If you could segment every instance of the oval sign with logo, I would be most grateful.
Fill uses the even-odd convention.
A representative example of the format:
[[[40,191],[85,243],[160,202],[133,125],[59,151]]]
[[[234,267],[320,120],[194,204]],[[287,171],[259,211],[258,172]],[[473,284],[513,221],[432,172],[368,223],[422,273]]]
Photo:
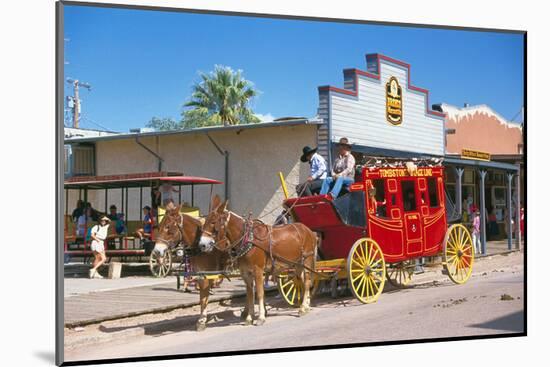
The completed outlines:
[[[403,116],[402,103],[402,89],[396,77],[391,77],[386,85],[386,117],[388,122],[394,125],[398,125],[402,123]]]

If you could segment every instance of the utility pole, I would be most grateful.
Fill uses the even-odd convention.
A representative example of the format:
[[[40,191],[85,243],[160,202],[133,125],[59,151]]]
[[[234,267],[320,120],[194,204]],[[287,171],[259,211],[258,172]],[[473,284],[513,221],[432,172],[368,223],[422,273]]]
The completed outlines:
[[[73,116],[73,128],[79,128],[79,124],[81,107],[81,102],[79,96],[79,87],[82,87],[88,89],[88,91],[91,91],[91,85],[87,83],[81,82],[78,80],[74,80],[70,78],[67,78],[67,83],[71,84],[73,87],[74,94],[72,98],[72,105],[69,106],[72,108]]]

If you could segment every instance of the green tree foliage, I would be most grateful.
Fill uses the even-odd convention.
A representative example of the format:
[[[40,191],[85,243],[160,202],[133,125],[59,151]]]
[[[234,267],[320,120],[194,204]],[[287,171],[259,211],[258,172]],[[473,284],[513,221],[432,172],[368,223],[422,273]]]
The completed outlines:
[[[171,118],[163,118],[153,117],[146,125],[146,127],[154,128],[155,130],[159,131],[174,130],[181,129],[182,123],[178,122]]]
[[[182,128],[187,129],[202,127],[220,125],[222,124],[219,116],[212,114],[210,115],[206,108],[197,108],[193,109],[187,110],[182,113],[182,118],[181,122]]]
[[[234,71],[229,67],[216,65],[214,71],[207,74],[203,73],[200,74],[202,81],[194,85],[191,100],[183,106],[193,108],[183,112],[183,125],[187,128],[202,126],[208,126],[220,124],[227,125],[234,125],[244,123],[256,123],[260,121],[253,113],[250,107],[250,102],[259,93],[250,82],[242,77],[241,71]]]

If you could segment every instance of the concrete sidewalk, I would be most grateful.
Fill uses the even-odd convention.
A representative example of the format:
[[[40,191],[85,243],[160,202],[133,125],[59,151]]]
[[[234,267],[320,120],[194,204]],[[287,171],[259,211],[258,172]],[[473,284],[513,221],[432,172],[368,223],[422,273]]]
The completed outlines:
[[[65,294],[64,305],[65,327],[73,327],[139,315],[146,313],[164,312],[184,307],[189,307],[199,304],[199,292],[195,290],[194,286],[190,287],[192,291],[188,293],[177,289],[176,276],[163,279],[149,278],[137,278],[133,279],[123,278],[112,284],[115,280],[101,279],[65,279],[66,283],[74,283],[70,285],[66,285],[66,289],[74,289]],[[220,288],[214,288],[214,294],[210,296],[209,302],[214,302],[232,298],[245,296],[246,292],[245,283],[240,279],[234,278],[229,281],[225,278]],[[88,282],[87,286],[75,287],[75,281]]]

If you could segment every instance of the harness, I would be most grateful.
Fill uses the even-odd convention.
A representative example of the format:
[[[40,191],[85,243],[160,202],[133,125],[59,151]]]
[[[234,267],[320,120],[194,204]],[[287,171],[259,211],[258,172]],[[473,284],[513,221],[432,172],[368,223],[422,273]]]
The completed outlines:
[[[304,264],[305,260],[315,254],[315,252],[303,253],[303,246],[300,252],[303,255],[299,261],[295,261],[287,259],[282,256],[273,253],[273,248],[274,244],[271,226],[267,225],[268,235],[266,239],[256,239],[254,235],[254,220],[250,220],[250,216],[244,221],[243,234],[237,240],[229,244],[229,247],[225,249],[219,249],[218,244],[228,241],[225,234],[225,229],[229,222],[229,220],[232,212],[228,211],[226,220],[221,224],[215,226],[222,238],[214,244],[215,248],[222,252],[227,252],[230,257],[232,265],[240,258],[248,254],[254,247],[259,249],[268,255],[271,262],[271,272],[275,271],[275,263],[278,261],[291,266],[300,267],[317,274],[317,272]],[[255,240],[268,240],[268,247],[267,249],[255,243]],[[204,230],[202,231],[214,239],[215,237],[211,232]],[[290,224],[295,230],[299,237],[299,232],[294,224]],[[300,243],[304,244],[301,238],[300,238]]]

